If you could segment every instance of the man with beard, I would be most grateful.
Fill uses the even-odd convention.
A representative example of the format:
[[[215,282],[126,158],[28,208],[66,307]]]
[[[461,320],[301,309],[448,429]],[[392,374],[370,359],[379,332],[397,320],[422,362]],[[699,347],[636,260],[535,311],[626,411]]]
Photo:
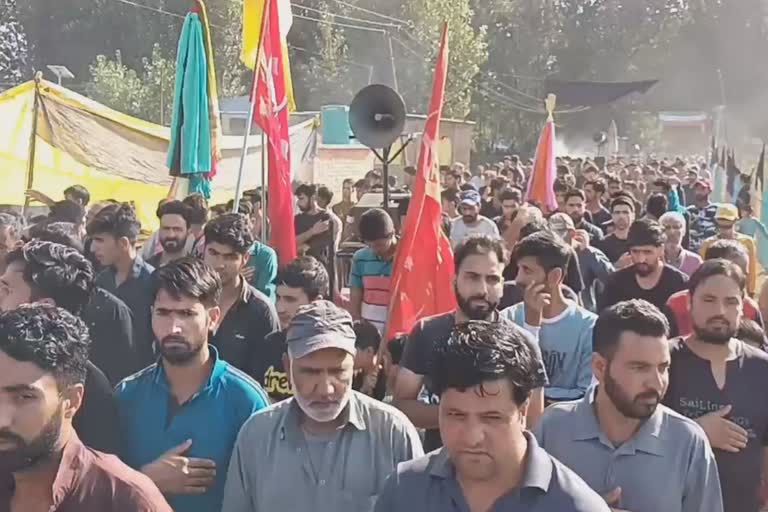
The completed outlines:
[[[627,243],[632,261],[632,265],[617,272],[607,278],[604,291],[598,298],[598,312],[619,302],[636,298],[646,300],[661,310],[665,310],[665,306],[670,296],[686,287],[687,275],[663,261],[665,237],[663,228],[655,221],[648,219],[642,219],[633,223],[628,233]]]
[[[537,354],[522,332],[511,324],[482,321],[472,321],[454,328],[448,337],[435,343],[430,379],[440,397],[439,427],[446,446],[423,457],[400,465],[388,481],[376,504],[376,512],[464,512],[468,511],[585,512],[609,512],[606,503],[572,471],[539,447],[535,437],[525,429],[527,411],[533,392],[547,381]]]
[[[610,506],[635,512],[723,512],[723,506],[716,462],[704,432],[696,423],[661,404],[669,379],[670,352],[667,337],[668,326],[666,318],[657,308],[642,300],[630,300],[603,310],[594,327],[594,351],[591,364],[597,383],[582,400],[558,404],[547,409],[535,430],[540,446],[575,472],[597,492],[604,496]]]
[[[761,475],[768,473],[768,406],[768,359],[767,354],[735,338],[742,316],[742,306],[745,290],[745,275],[738,266],[724,260],[708,260],[691,277],[689,285],[691,296],[690,314],[693,322],[693,335],[671,340],[671,363],[668,390],[664,398],[664,404],[699,423],[706,433],[717,460],[725,512],[757,512],[760,508]]]
[[[597,316],[575,303],[565,298],[562,286],[567,266],[572,252],[568,246],[554,235],[547,232],[538,232],[524,238],[515,247],[513,257],[518,266],[516,285],[526,290],[536,290],[542,297],[541,303],[525,301],[502,311],[500,317],[525,329],[538,338],[549,382],[544,391],[547,403],[582,398],[593,380],[590,362],[592,351],[592,330]]]
[[[156,268],[160,267],[172,261],[180,259],[186,255],[186,247],[190,232],[190,208],[181,201],[175,200],[164,203],[159,207],[157,212],[160,223],[158,238],[162,250],[147,260],[147,263]]]
[[[110,511],[115,512],[171,512],[171,508],[153,483],[145,476],[131,469],[114,456],[103,454],[86,447],[79,439],[72,422],[83,401],[90,339],[85,324],[67,311],[50,305],[28,305],[0,315],[0,398],[2,405],[0,422],[0,510],[15,512],[49,511],[64,512]]]
[[[544,368],[541,353],[534,337],[509,321],[501,319],[497,310],[504,291],[504,281],[502,274],[507,254],[501,241],[481,236],[467,239],[457,247],[454,257],[455,269],[454,287],[458,307],[456,311],[421,319],[414,327],[409,335],[397,377],[394,394],[394,405],[402,410],[417,427],[426,429],[425,448],[428,452],[440,447],[442,443],[438,426],[438,397],[427,378],[432,363],[434,347],[438,341],[448,339],[455,325],[474,320],[484,320],[507,323],[520,332],[537,356],[540,366]],[[535,424],[543,409],[543,389],[539,388],[533,391],[526,418],[529,427]],[[526,301],[532,304],[539,303],[544,299],[542,289],[531,288],[526,294]],[[536,324],[535,319],[531,319],[531,324]]]
[[[222,316],[219,305],[222,289],[221,279],[213,269],[195,258],[182,258],[161,268],[155,273],[156,289],[153,297],[152,326],[161,356],[157,363],[122,381],[116,389],[121,425],[122,448],[121,457],[125,462],[149,476],[167,497],[175,512],[217,512],[221,510],[226,472],[238,432],[248,418],[268,404],[268,398],[259,384],[220,358],[217,349],[208,343],[209,332]]]
[[[635,219],[635,207],[634,202],[629,196],[619,196],[611,201],[611,212],[613,223],[613,231],[596,245],[610,260],[618,269],[623,268],[631,264],[631,260],[627,254],[628,249],[627,240],[629,229]]]
[[[212,328],[213,334],[210,341],[218,349],[220,357],[224,360],[258,380],[260,378],[253,370],[252,366],[256,359],[254,353],[263,342],[268,334],[278,329],[279,324],[274,306],[267,296],[248,283],[242,274],[249,260],[250,251],[254,243],[246,217],[239,214],[226,214],[209,221],[204,230],[206,243],[204,262],[217,272],[222,282],[221,298],[217,303],[220,313]]]
[[[480,208],[481,198],[479,192],[471,190],[461,192],[459,209],[460,217],[452,221],[451,232],[451,241],[454,248],[465,239],[477,235],[485,235],[494,238],[500,238],[498,227],[492,220],[480,214]]]
[[[308,511],[319,512],[370,512],[386,479],[400,463],[422,455],[423,451],[417,430],[400,411],[353,390],[355,336],[351,315],[330,302],[319,300],[301,308],[288,326],[286,362],[295,396],[254,415],[243,427],[238,437],[227,476],[225,497],[222,512]]]
[[[571,189],[566,192],[564,201],[565,211],[573,220],[575,228],[586,231],[589,235],[590,243],[595,244],[603,239],[603,234],[602,230],[585,219],[585,193],[581,190],[575,189]]]
[[[584,185],[584,189],[586,201],[586,208],[590,213],[592,218],[592,222],[598,227],[605,232],[605,225],[612,220],[611,212],[603,205],[603,200],[606,190],[606,186],[603,180],[595,178],[587,181]]]
[[[704,240],[713,236],[716,234],[716,227],[715,216],[717,211],[718,205],[710,202],[710,195],[712,191],[712,185],[707,179],[698,179],[693,186],[693,204],[687,208],[691,219],[690,226],[690,238],[689,249],[694,252],[699,252],[700,246]]]
[[[747,293],[752,297],[757,289],[758,265],[758,257],[755,239],[749,236],[737,232],[736,228],[736,224],[739,219],[739,213],[737,207],[732,204],[720,204],[717,208],[715,216],[715,220],[717,228],[717,234],[714,236],[705,240],[701,243],[700,250],[702,257],[706,255],[707,249],[714,243],[720,240],[734,240],[743,246],[748,255],[746,275],[747,279]]]
[[[330,254],[336,235],[333,231],[333,224],[329,213],[319,208],[317,201],[317,189],[315,185],[307,184],[302,184],[297,187],[295,194],[300,212],[294,218],[296,238],[296,245],[299,251],[314,257],[320,261],[330,270]]]

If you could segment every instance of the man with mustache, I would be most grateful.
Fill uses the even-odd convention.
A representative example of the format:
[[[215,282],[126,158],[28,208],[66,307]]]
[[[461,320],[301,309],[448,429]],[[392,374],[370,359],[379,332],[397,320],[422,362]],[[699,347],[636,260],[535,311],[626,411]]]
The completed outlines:
[[[500,238],[498,227],[490,218],[486,217],[481,214],[481,196],[476,190],[467,190],[460,193],[460,199],[459,212],[461,216],[453,220],[451,224],[451,241],[454,248],[465,239],[471,236],[484,235],[494,238]]]
[[[518,266],[516,285],[528,291],[529,295],[534,292],[543,298],[540,302],[528,300],[501,311],[501,317],[525,329],[538,338],[546,369],[549,383],[544,392],[547,402],[579,399],[584,395],[592,380],[590,361],[592,352],[592,330],[597,316],[576,303],[565,298],[562,286],[566,270],[572,251],[564,242],[553,234],[543,231],[529,235],[518,242],[512,255]]]
[[[300,308],[288,326],[286,364],[294,393],[293,397],[256,414],[245,423],[239,435],[227,476],[223,512],[309,511],[318,512],[370,512],[386,479],[401,463],[422,455],[423,451],[417,430],[400,411],[352,389],[354,371],[355,337],[351,315],[328,301],[319,300]]]
[[[216,271],[197,259],[186,257],[158,269],[153,276],[156,282],[152,311],[152,327],[161,357],[158,362],[121,382],[116,389],[121,427],[122,446],[121,457],[125,462],[149,476],[166,496],[176,512],[217,512],[221,510],[227,466],[240,428],[251,415],[267,405],[268,399],[261,386],[245,374],[220,358],[217,349],[208,343],[209,332],[221,315],[219,304],[222,288],[221,279]]]
[[[687,337],[672,339],[671,344],[671,363],[668,391],[664,398],[664,404],[699,423],[706,433],[716,457],[722,490],[725,512],[757,512],[760,508],[761,478],[768,470],[768,395],[764,391],[768,386],[768,355],[736,338],[741,319],[746,283],[745,275],[737,265],[725,260],[707,260],[692,276],[689,285],[691,296],[690,313],[693,325],[693,333]]]
[[[670,351],[667,338],[668,321],[656,307],[642,300],[630,300],[603,310],[594,327],[594,352],[591,358],[591,367],[598,384],[581,400],[557,404],[547,409],[534,432],[542,448],[576,472],[594,490],[604,496],[610,506],[634,512],[723,512],[723,506],[716,462],[704,432],[695,422],[676,413],[660,403],[669,382]]]
[[[449,337],[455,326],[472,320],[503,321],[522,333],[522,337],[529,343],[536,354],[543,370],[544,366],[538,345],[532,335],[508,321],[501,319],[497,309],[503,295],[504,288],[503,269],[509,257],[502,241],[483,236],[475,236],[467,239],[457,247],[454,256],[455,271],[454,286],[458,307],[455,311],[422,319],[414,327],[409,335],[396,381],[394,396],[394,405],[402,410],[417,427],[426,429],[425,449],[429,452],[442,446],[438,424],[438,397],[427,378],[433,358],[433,349],[436,343]],[[538,388],[533,391],[526,418],[529,426],[534,425],[543,410],[543,388]],[[540,290],[531,290],[526,299],[530,302],[542,299]]]
[[[663,261],[665,237],[664,230],[658,222],[647,218],[635,221],[629,229],[627,241],[632,265],[616,272],[606,280],[604,292],[598,296],[598,312],[602,310],[623,301],[637,298],[645,300],[663,311],[670,296],[686,287],[687,275]]]
[[[179,200],[164,202],[156,211],[160,222],[160,228],[158,234],[158,240],[163,250],[147,259],[147,263],[156,269],[170,262],[184,257],[187,253],[186,248],[190,232],[191,208]]]
[[[171,508],[153,483],[145,476],[131,469],[115,457],[92,450],[81,442],[71,423],[82,403],[90,339],[85,324],[69,312],[48,304],[24,305],[0,315],[0,484],[0,510],[14,512],[54,511],[59,512],[171,512]]]

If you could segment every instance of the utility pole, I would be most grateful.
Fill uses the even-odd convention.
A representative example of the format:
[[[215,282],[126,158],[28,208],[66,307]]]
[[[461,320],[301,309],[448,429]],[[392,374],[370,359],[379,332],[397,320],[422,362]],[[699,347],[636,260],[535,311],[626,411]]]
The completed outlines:
[[[392,73],[393,87],[394,90],[399,93],[398,80],[395,59],[393,49],[392,38],[391,33],[387,30],[388,47],[391,66]]]

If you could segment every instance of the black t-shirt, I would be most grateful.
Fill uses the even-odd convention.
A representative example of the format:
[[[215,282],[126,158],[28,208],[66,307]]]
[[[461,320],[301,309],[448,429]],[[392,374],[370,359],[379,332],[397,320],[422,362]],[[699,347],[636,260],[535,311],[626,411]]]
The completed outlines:
[[[319,235],[315,235],[306,242],[309,248],[307,254],[316,258],[327,266],[329,261],[331,245],[333,244],[333,237],[332,220],[331,227],[326,231]],[[294,220],[295,234],[299,235],[310,230],[316,223],[323,221],[330,221],[331,218],[328,212],[322,211],[315,214],[301,213],[295,215]]]
[[[670,296],[686,288],[687,276],[675,268],[665,264],[661,276],[655,287],[648,290],[641,288],[637,282],[634,265],[616,272],[606,278],[604,292],[598,295],[598,312],[622,301],[634,299],[643,299],[658,307],[661,311],[666,311],[666,303]]]
[[[118,453],[119,447],[119,424],[117,404],[115,400],[112,386],[105,375],[99,368],[89,361],[86,368],[86,378],[82,405],[73,419],[73,426],[81,440],[85,445],[96,450],[112,454]]]
[[[502,207],[496,203],[493,199],[486,200],[484,199],[481,204],[480,215],[484,216],[490,219],[497,217],[502,215],[503,211]]]
[[[591,222],[599,228],[604,231],[605,230],[604,225],[612,220],[611,213],[604,207],[600,207],[602,208],[595,213],[590,212],[592,218]]]
[[[253,370],[252,376],[260,383],[271,399],[272,403],[280,402],[293,396],[289,376],[283,363],[283,356],[286,352],[286,331],[275,331],[268,335],[254,350],[252,366]]]
[[[416,374],[424,376],[424,388],[422,392],[424,401],[435,406],[439,403],[439,397],[432,392],[430,375],[434,343],[448,338],[455,325],[455,318],[454,313],[445,313],[420,320],[411,331],[406,344],[401,362],[401,366]],[[537,355],[540,365],[540,387],[546,386],[548,382],[544,365],[538,344],[531,334],[507,320],[501,320],[518,329],[523,333],[531,348]],[[442,443],[438,429],[426,430],[424,446],[425,451],[429,452],[441,447]]]
[[[83,312],[82,317],[89,329],[91,340],[90,358],[98,368],[102,370],[111,384],[115,385],[124,378],[138,371],[143,367],[142,362],[143,354],[137,346],[134,339],[131,311],[125,303],[114,295],[101,288],[96,288]]]
[[[701,358],[688,348],[681,337],[670,341],[671,359],[668,389],[663,402],[678,413],[693,419],[730,405],[732,409],[726,418],[748,431],[749,437],[747,447],[736,454],[714,449],[722,488],[725,512],[757,512],[759,508],[759,492],[762,467],[762,454],[764,447],[768,446],[768,395],[764,392],[768,387],[768,354],[739,341],[736,358],[727,362],[725,387],[719,390],[712,372],[710,362]]]
[[[627,239],[619,239],[613,234],[606,237],[593,245],[599,249],[607,256],[612,263],[616,263],[621,256],[628,251],[628,243]]]

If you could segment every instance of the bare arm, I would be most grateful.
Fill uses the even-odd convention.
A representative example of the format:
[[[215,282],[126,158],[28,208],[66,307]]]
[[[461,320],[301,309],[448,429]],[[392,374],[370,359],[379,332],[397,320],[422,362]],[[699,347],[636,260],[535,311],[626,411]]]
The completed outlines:
[[[313,229],[310,229],[300,234],[296,235],[296,245],[298,246],[306,244],[311,238],[315,236]]]
[[[39,191],[32,189],[28,189],[25,195],[32,200],[37,201],[41,203],[50,208],[55,204],[54,200],[45,194]]]
[[[361,288],[354,288],[350,287],[350,299],[349,310],[354,320],[360,320],[362,317],[362,310],[363,294],[364,290]]]
[[[434,429],[438,428],[438,406],[424,403],[418,400],[418,396],[423,386],[424,377],[402,367],[401,367],[398,373],[395,387],[393,404],[403,412],[412,422],[417,428]]]

